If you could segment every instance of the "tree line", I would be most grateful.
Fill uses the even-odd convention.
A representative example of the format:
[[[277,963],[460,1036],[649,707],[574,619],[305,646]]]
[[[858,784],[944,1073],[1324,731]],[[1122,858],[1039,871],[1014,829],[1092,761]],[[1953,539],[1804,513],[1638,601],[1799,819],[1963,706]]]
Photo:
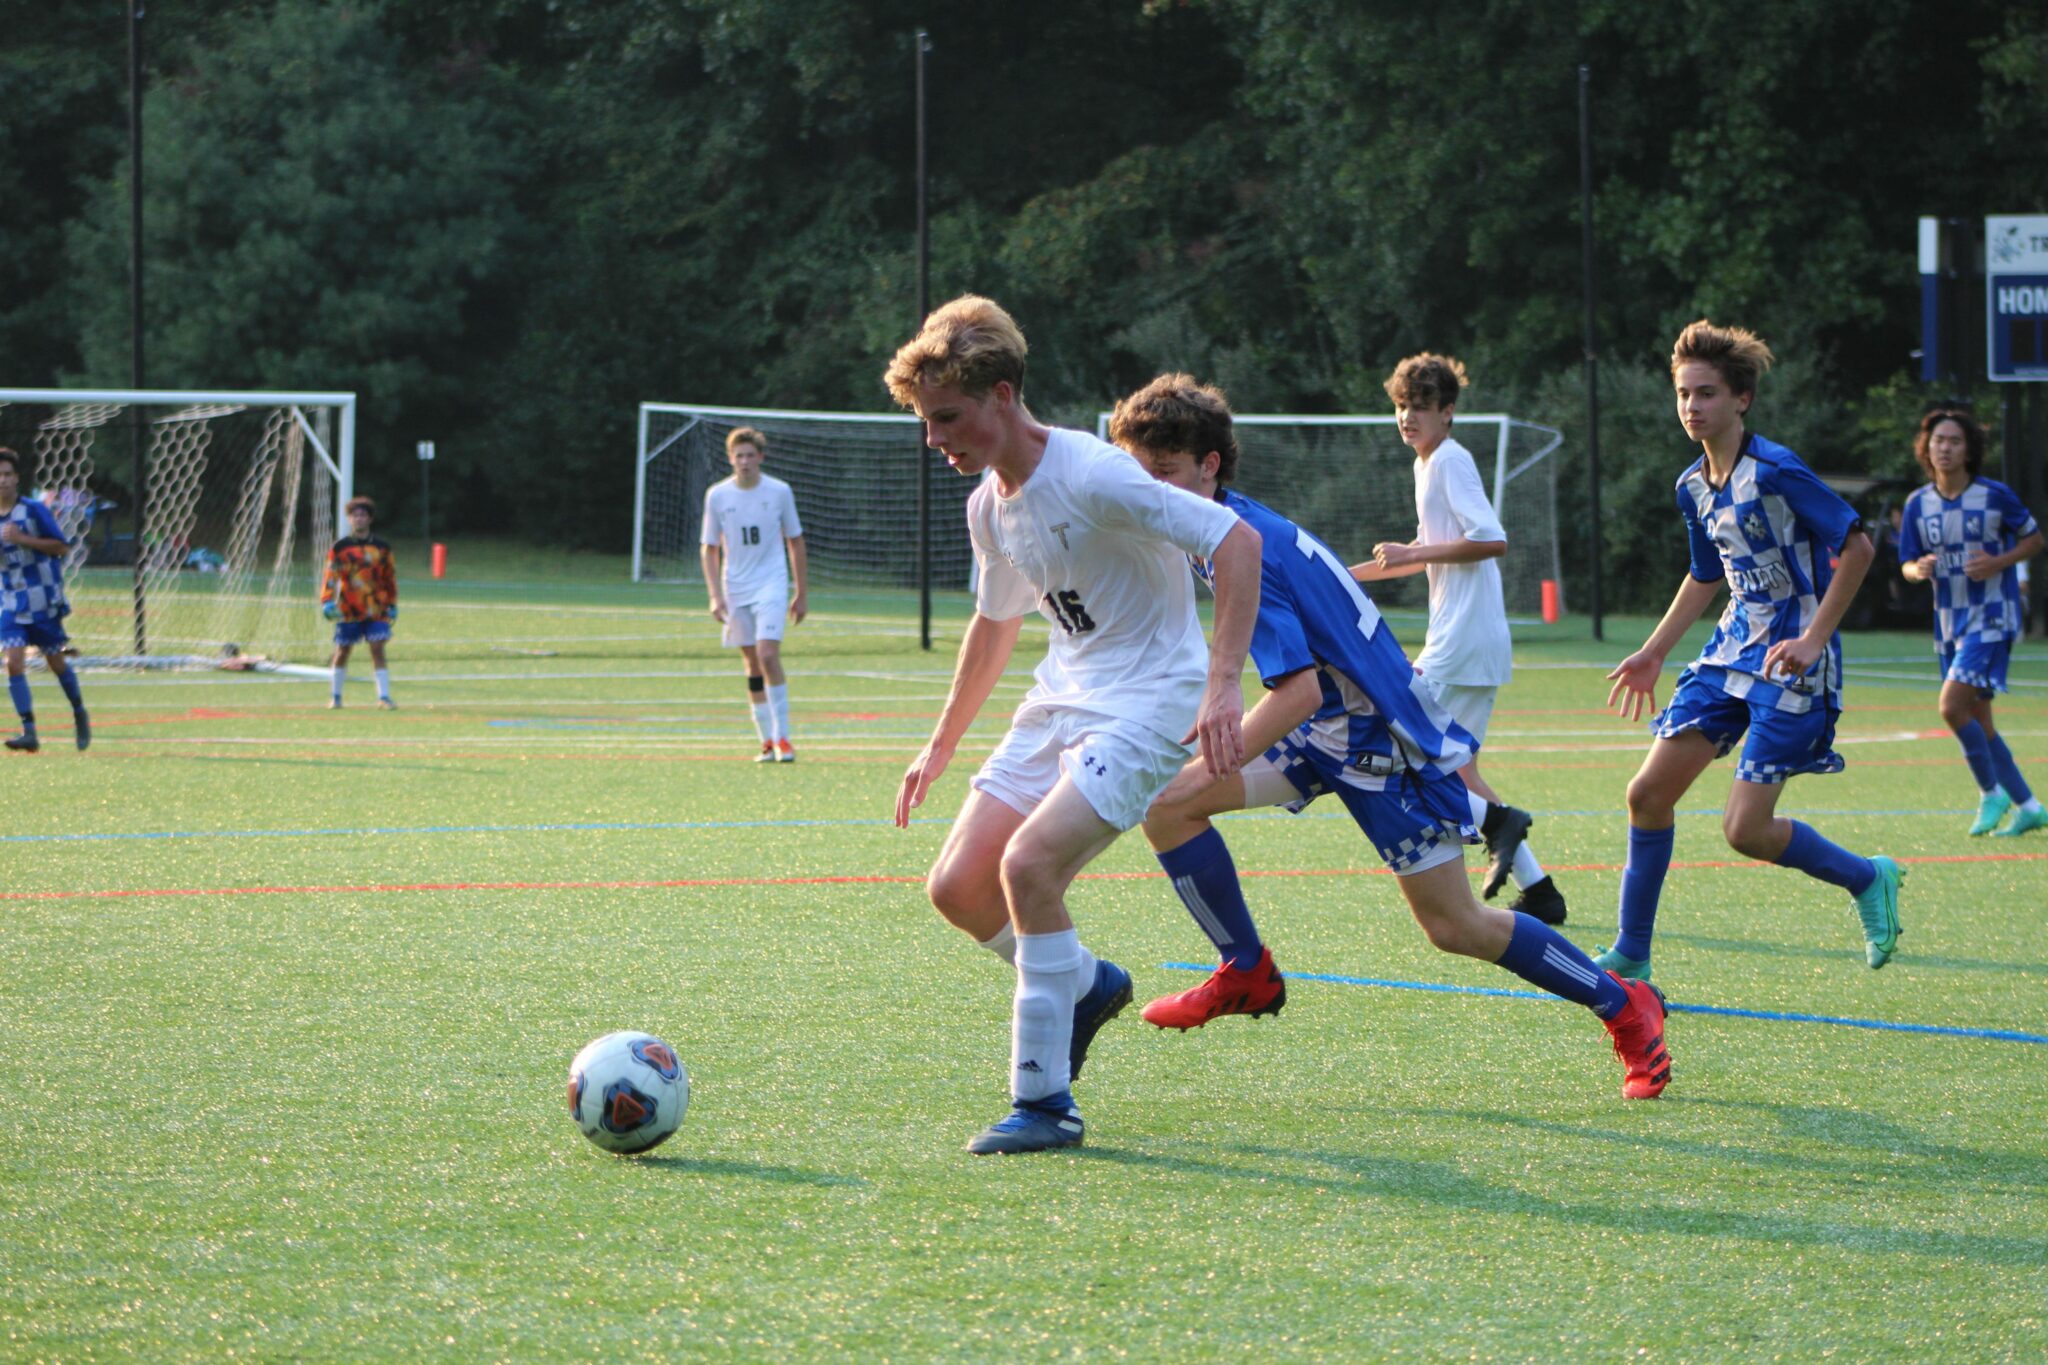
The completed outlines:
[[[1460,353],[1475,374],[1471,403],[1555,424],[1583,450],[1577,67],[1591,69],[1610,578],[1629,606],[1655,606],[1683,552],[1670,529],[1670,483],[1688,456],[1672,415],[1663,359],[1679,326],[1702,314],[1758,329],[1780,353],[1754,423],[1825,469],[1910,473],[1909,426],[1935,389],[1918,384],[1914,218],[2048,210],[2048,10],[1980,0],[1789,0],[1771,7],[1517,0],[1434,7],[1361,0],[1170,0],[921,6],[897,0],[220,0],[152,10],[146,19],[147,378],[152,387],[349,389],[361,394],[360,481],[406,515],[415,439],[438,440],[436,513],[455,531],[510,528],[560,544],[616,550],[628,539],[634,406],[644,398],[744,406],[881,410],[881,364],[915,323],[912,34],[927,27],[933,295],[990,293],[1017,313],[1034,345],[1029,395],[1041,417],[1078,422],[1166,367],[1221,383],[1242,411],[1379,411],[1391,362],[1423,347]],[[0,58],[0,383],[125,385],[128,379],[126,9],[102,2],[12,3]]]

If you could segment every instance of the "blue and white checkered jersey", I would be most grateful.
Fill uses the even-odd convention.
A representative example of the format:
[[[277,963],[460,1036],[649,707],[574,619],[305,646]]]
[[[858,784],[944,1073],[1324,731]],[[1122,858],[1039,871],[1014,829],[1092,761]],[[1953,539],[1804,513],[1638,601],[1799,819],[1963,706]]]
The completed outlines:
[[[28,547],[0,541],[0,619],[24,625],[61,620],[70,610],[64,590],[61,555],[46,555]],[[22,497],[0,520],[17,526],[21,535],[69,542],[51,513],[40,501]]]
[[[1678,479],[1675,500],[1687,528],[1691,575],[1702,583],[1726,578],[1731,599],[1692,671],[1729,695],[1781,711],[1801,714],[1820,702],[1838,711],[1843,667],[1839,635],[1832,636],[1814,668],[1801,678],[1772,680],[1763,677],[1764,660],[1772,645],[1798,638],[1812,622],[1833,575],[1834,554],[1860,522],[1859,516],[1790,450],[1750,432],[1725,486],[1711,484],[1704,455]]]
[[[1317,668],[1324,700],[1308,723],[1312,746],[1344,763],[1348,784],[1367,790],[1382,789],[1388,777],[1408,769],[1424,780],[1450,775],[1470,762],[1480,746],[1474,736],[1442,710],[1365,591],[1327,544],[1270,509],[1231,489],[1220,500],[1262,536],[1261,597],[1249,653],[1267,687],[1304,668]],[[1197,571],[1208,580],[1211,565],[1197,562]]]
[[[1972,552],[1998,556],[2039,529],[2036,520],[2006,484],[1977,476],[1956,499],[1944,499],[1931,483],[1910,494],[1903,507],[1898,550],[1902,564],[1933,553],[1938,560],[1933,578],[1935,606],[1933,629],[1937,645],[1958,645],[1970,639],[1993,642],[2020,638],[2024,612],[2015,565],[1991,579],[1972,582],[1963,569]]]

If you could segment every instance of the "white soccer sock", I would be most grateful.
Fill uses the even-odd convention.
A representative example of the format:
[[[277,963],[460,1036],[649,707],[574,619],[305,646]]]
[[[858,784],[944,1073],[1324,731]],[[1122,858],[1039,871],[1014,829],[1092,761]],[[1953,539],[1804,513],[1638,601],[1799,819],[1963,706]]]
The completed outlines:
[[[772,684],[767,687],[768,704],[772,714],[773,733],[771,737],[778,740],[787,740],[790,736],[788,713],[787,684]]]
[[[376,668],[374,674],[377,693],[380,700],[390,700],[390,681],[388,668]]]
[[[2030,813],[2038,812],[2042,807],[2042,803],[2038,797],[2030,797],[2029,800],[2020,805],[2020,810]]]
[[[772,727],[769,704],[765,702],[749,704],[757,736],[764,744],[770,741]]]
[[[338,701],[342,698],[345,666],[336,665],[331,667],[331,692],[334,699]]]
[[[1016,936],[1018,978],[1013,1004],[1012,1093],[1017,1100],[1039,1100],[1066,1090],[1071,1082],[1069,1055],[1074,1002],[1090,986],[1094,960],[1079,943],[1076,929],[1053,933]]]
[[[1490,802],[1468,787],[1467,793],[1472,825],[1483,826],[1489,810]]]
[[[1017,961],[1016,938],[1013,927],[1006,922],[997,933],[984,940],[977,940],[978,945],[994,954],[1013,967]]]
[[[1525,841],[1518,848],[1511,867],[1511,875],[1517,886],[1524,889],[1543,879],[1545,874],[1539,862],[1530,850],[1528,845]]]

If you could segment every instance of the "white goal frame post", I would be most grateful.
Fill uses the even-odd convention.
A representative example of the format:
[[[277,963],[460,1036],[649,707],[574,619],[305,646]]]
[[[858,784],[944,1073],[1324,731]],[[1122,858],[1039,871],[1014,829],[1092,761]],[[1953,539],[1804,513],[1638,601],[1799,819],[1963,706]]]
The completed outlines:
[[[0,443],[18,449],[27,465],[22,494],[50,493],[51,511],[72,547],[64,559],[73,615],[65,624],[88,665],[110,667],[252,666],[259,648],[307,654],[319,648],[313,609],[328,535],[347,535],[346,503],[354,494],[357,395],[345,392],[0,388]],[[131,589],[111,590],[107,572],[88,575],[95,550],[87,534],[101,513],[110,511],[113,528],[126,528],[123,562],[133,564]],[[127,506],[105,502],[101,490],[111,484],[126,490]],[[130,630],[115,633],[109,622],[116,613],[128,615]],[[110,547],[117,533],[110,528],[100,543]]]
[[[1242,462],[1233,486],[1325,539],[1349,564],[1363,561],[1379,541],[1410,541],[1416,533],[1411,451],[1399,441],[1397,418],[1388,414],[1232,414]],[[1541,581],[1556,582],[1560,611],[1565,593],[1557,513],[1557,459],[1564,437],[1557,429],[1501,413],[1460,413],[1452,433],[1473,452],[1484,476],[1490,447],[1492,505],[1508,534],[1509,552],[1502,564],[1508,611],[1517,620],[1534,621],[1541,610]],[[1374,598],[1397,605],[1424,575],[1373,583]],[[1107,442],[1111,411],[1097,415],[1097,436]]]

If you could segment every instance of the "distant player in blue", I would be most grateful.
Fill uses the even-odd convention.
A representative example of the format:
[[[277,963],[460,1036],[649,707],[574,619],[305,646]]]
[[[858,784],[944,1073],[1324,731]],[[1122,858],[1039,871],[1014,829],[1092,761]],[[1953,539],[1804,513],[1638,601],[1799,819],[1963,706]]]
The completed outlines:
[[[1296,812],[1322,794],[1336,795],[1398,879],[1413,914],[1435,947],[1496,963],[1542,989],[1588,1007],[1606,1024],[1625,1069],[1624,1095],[1653,1099],[1670,1078],[1662,996],[1652,986],[1604,973],[1574,945],[1532,915],[1482,906],[1466,874],[1463,845],[1480,840],[1459,770],[1474,758],[1479,742],[1440,706],[1365,592],[1329,546],[1262,505],[1229,488],[1239,459],[1230,411],[1221,392],[1179,373],[1159,377],[1117,405],[1109,433],[1158,479],[1225,505],[1261,535],[1261,595],[1249,653],[1269,692],[1243,719],[1247,762],[1235,773],[1213,775],[1198,761],[1188,764],[1153,803],[1143,830],[1182,902],[1222,955],[1221,966],[1202,986],[1149,1003],[1142,1016],[1159,1027],[1194,1028],[1225,1014],[1275,1014],[1285,1002],[1284,982],[1251,919],[1232,857],[1210,817],[1249,806],[1282,805]]]
[[[1618,938],[1593,960],[1627,978],[1647,978],[1657,903],[1672,855],[1676,804],[1713,760],[1743,746],[1722,818],[1724,838],[1739,854],[1796,869],[1850,892],[1861,923],[1869,967],[1881,968],[1897,950],[1900,869],[1890,857],[1862,857],[1829,842],[1806,824],[1774,814],[1785,781],[1797,773],[1838,773],[1845,763],[1831,748],[1840,707],[1841,649],[1836,630],[1875,554],[1856,514],[1789,450],[1745,430],[1744,418],[1773,356],[1754,333],[1701,321],[1686,327],[1675,344],[1671,365],[1679,419],[1703,452],[1676,482],[1676,501],[1689,538],[1690,572],[1647,642],[1613,671],[1608,703],[1635,720],[1655,706],[1654,694],[1665,657],[1727,582],[1730,602],[1700,656],[1682,672],[1670,704],[1652,718],[1652,747],[1628,787],[1629,851],[1621,885]]]
[[[2048,811],[2030,789],[1992,720],[1994,694],[2006,691],[2010,644],[2022,634],[2023,609],[2016,565],[2042,551],[2045,540],[2034,518],[2008,486],[1981,476],[1986,443],[1984,430],[1965,412],[1937,409],[1921,420],[1914,456],[1931,482],[1912,493],[1904,505],[1899,544],[1902,577],[1934,584],[1934,642],[1943,677],[1938,711],[1957,737],[1982,798],[1969,834],[2015,836],[2048,826]],[[2015,804],[2019,808],[2007,829],[1996,828]]]
[[[36,647],[69,700],[74,714],[76,747],[87,749],[92,737],[79,683],[63,652],[70,639],[60,623],[70,610],[63,587],[62,560],[70,545],[52,514],[41,502],[20,496],[20,458],[14,450],[0,446],[0,652],[4,654],[10,694],[22,722],[22,733],[4,741],[9,750],[35,752],[40,748],[31,694],[25,674],[27,647]]]

